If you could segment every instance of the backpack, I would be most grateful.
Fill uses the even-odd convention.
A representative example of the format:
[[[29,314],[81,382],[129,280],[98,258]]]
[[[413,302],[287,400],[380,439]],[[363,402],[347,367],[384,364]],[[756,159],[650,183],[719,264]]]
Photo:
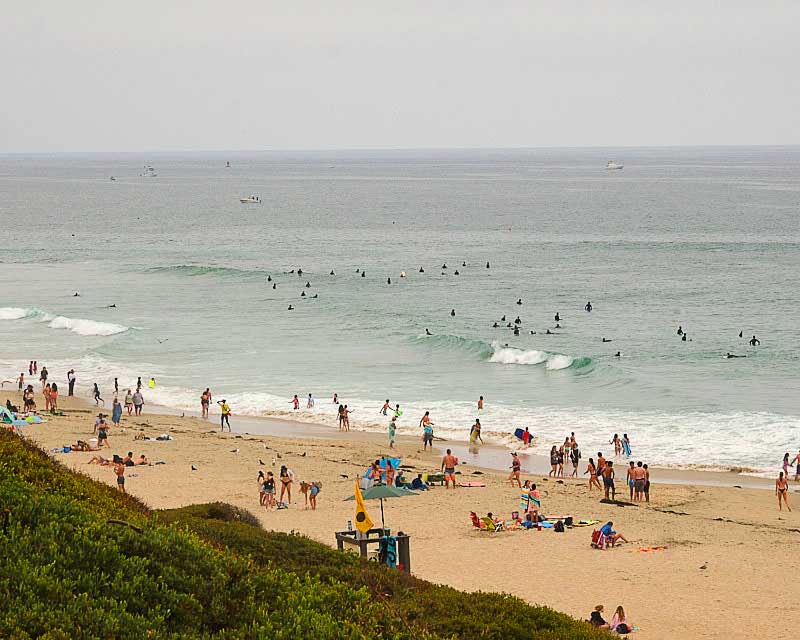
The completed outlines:
[[[554,527],[554,531],[557,532],[563,532],[565,531],[564,524],[562,520],[558,520],[555,524]]]

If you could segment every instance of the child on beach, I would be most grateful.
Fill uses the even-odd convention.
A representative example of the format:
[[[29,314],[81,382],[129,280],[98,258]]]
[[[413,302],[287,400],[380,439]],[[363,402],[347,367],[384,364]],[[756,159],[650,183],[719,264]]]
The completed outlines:
[[[396,422],[395,418],[391,418],[389,425],[389,447],[394,448],[396,429]]]
[[[264,493],[264,504],[265,508],[271,510],[275,505],[275,482],[272,471],[268,471],[262,486]]]
[[[299,410],[300,403],[297,394],[294,394],[293,399],[289,401],[293,406],[293,410]]]

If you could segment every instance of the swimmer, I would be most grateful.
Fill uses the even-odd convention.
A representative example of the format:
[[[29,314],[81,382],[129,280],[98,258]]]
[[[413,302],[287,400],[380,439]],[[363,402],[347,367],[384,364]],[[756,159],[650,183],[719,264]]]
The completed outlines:
[[[467,265],[466,261],[463,261],[462,263],[462,267],[466,267]]]
[[[294,310],[293,304],[292,306],[290,303],[287,309],[288,310]]]
[[[388,416],[388,411],[390,408],[390,401],[391,400],[387,399],[386,400],[379,412],[381,414],[384,416]]]
[[[497,322],[494,322],[493,327],[494,328],[498,328],[499,326]]]
[[[523,303],[520,297],[516,303],[518,305],[522,305]]]
[[[725,356],[726,359],[739,358],[744,358],[748,356],[733,354],[732,355],[729,351]]]
[[[759,339],[754,335],[753,335],[749,342],[750,345],[753,346],[760,345],[761,343]]]
[[[614,354],[614,357],[621,357],[621,351],[620,353],[619,351]]]
[[[389,276],[387,279],[387,284],[390,285],[391,285],[391,279]]]
[[[366,277],[366,272],[364,271],[361,272],[361,277],[364,278]]]
[[[400,274],[400,278],[404,278],[406,277],[406,273],[405,271],[401,271]]]
[[[458,276],[459,275],[460,275],[459,271],[457,269],[454,273],[454,275]]]
[[[310,282],[311,281],[307,281],[306,285],[305,286],[306,288],[310,288],[311,287]]]
[[[360,269],[358,267],[356,270],[356,273],[360,273]]]
[[[273,283],[272,289],[275,290],[276,290],[276,283]]]
[[[738,335],[739,338],[742,338],[743,336],[743,331],[740,331]]]
[[[480,420],[476,418],[475,423],[471,428],[470,433],[470,442],[474,444],[478,439],[483,445],[483,441],[481,435],[481,427]]]
[[[517,325],[521,324],[522,322],[519,316],[517,316],[514,322]]]
[[[335,273],[332,269],[329,274],[331,276],[335,276]]]
[[[546,335],[555,335],[549,330],[551,329],[547,329],[546,331]]]
[[[688,334],[684,332],[681,338],[681,342],[682,341],[686,342]]]
[[[554,317],[554,321],[558,323],[559,321],[560,323],[560,314],[557,312]]]
[[[301,293],[301,297],[305,297],[306,296],[305,291],[302,291]]]
[[[593,308],[591,301],[588,301],[585,306],[585,310],[588,312],[591,312]]]
[[[419,273],[424,273],[424,269],[425,268],[421,267],[420,266]]]
[[[111,304],[110,306],[109,304],[107,308],[116,308],[116,304]]]
[[[683,335],[684,332],[683,331],[682,326],[679,326],[677,330],[677,335],[679,336]]]
[[[80,297],[80,294],[77,292],[75,292],[73,296],[74,297]]]
[[[427,327],[425,330],[427,336],[432,336],[432,334]]]
[[[513,332],[515,336],[519,336],[520,334],[520,332],[519,327],[515,327]]]
[[[489,269],[490,268],[490,264],[487,260],[486,267],[486,269]]]
[[[562,328],[560,324],[561,323],[556,323],[555,327],[553,328]]]
[[[302,276],[303,272],[301,268],[298,268],[297,272],[298,276]]]
[[[477,405],[477,407],[479,411],[483,410],[484,406],[484,397],[481,395],[479,398]]]
[[[453,310],[452,308],[450,313],[451,317],[455,317],[456,314],[454,308]]]
[[[512,323],[508,322],[506,326],[508,327],[506,328],[511,328],[513,327]]]
[[[271,275],[268,275],[267,282],[271,282],[272,280]]]
[[[443,264],[441,268],[443,269],[447,269],[447,265],[445,264]]]
[[[314,299],[318,299],[318,294],[315,294],[315,295],[310,298]]]
[[[603,343],[612,342],[613,340],[603,337],[602,340]]]
[[[506,321],[506,316],[504,315],[501,317],[501,321],[504,322]]]
[[[530,335],[536,335],[536,332],[533,330],[531,330],[530,333]]]

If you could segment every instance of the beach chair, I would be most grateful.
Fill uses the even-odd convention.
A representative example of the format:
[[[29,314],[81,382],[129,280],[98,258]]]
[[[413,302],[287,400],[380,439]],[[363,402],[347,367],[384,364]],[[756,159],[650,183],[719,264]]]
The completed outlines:
[[[594,530],[591,537],[591,547],[596,549],[603,550],[607,547],[607,537],[599,530]]]
[[[501,522],[495,523],[492,519],[487,516],[480,519],[485,526],[487,530],[496,532],[505,530],[505,525]]]
[[[470,513],[471,520],[474,528],[482,530],[487,530],[486,526],[477,515],[476,512],[472,511]]]

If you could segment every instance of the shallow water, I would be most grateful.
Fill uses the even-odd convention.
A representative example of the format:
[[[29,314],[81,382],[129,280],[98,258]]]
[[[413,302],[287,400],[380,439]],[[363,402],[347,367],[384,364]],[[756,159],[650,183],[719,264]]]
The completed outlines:
[[[635,454],[653,463],[771,469],[800,445],[800,404],[797,369],[796,277],[800,270],[800,148],[667,149],[402,152],[0,156],[0,216],[7,250],[1,255],[0,370],[7,381],[34,357],[61,381],[70,365],[77,370],[83,395],[96,380],[107,397],[115,375],[123,387],[154,375],[159,382],[146,401],[193,410],[204,386],[227,398],[236,414],[286,415],[292,394],[317,396],[316,408],[299,416],[300,420],[334,422],[333,391],[353,409],[353,427],[385,429],[386,420],[377,412],[386,397],[403,405],[400,433],[416,433],[420,413],[429,409],[440,435],[467,437],[479,394],[487,400],[481,419],[487,439],[513,444],[512,429],[528,425],[542,451],[575,430],[587,456],[605,446],[614,432],[630,434]],[[239,197],[260,194],[263,205],[241,205]],[[605,172],[605,161],[625,161],[624,171]],[[145,163],[154,165],[158,177],[139,177]],[[504,326],[520,315],[519,337]],[[752,349],[745,339],[755,333],[763,343]],[[675,336],[679,324],[689,333],[690,342]],[[748,357],[730,360],[721,357],[729,351]]]

